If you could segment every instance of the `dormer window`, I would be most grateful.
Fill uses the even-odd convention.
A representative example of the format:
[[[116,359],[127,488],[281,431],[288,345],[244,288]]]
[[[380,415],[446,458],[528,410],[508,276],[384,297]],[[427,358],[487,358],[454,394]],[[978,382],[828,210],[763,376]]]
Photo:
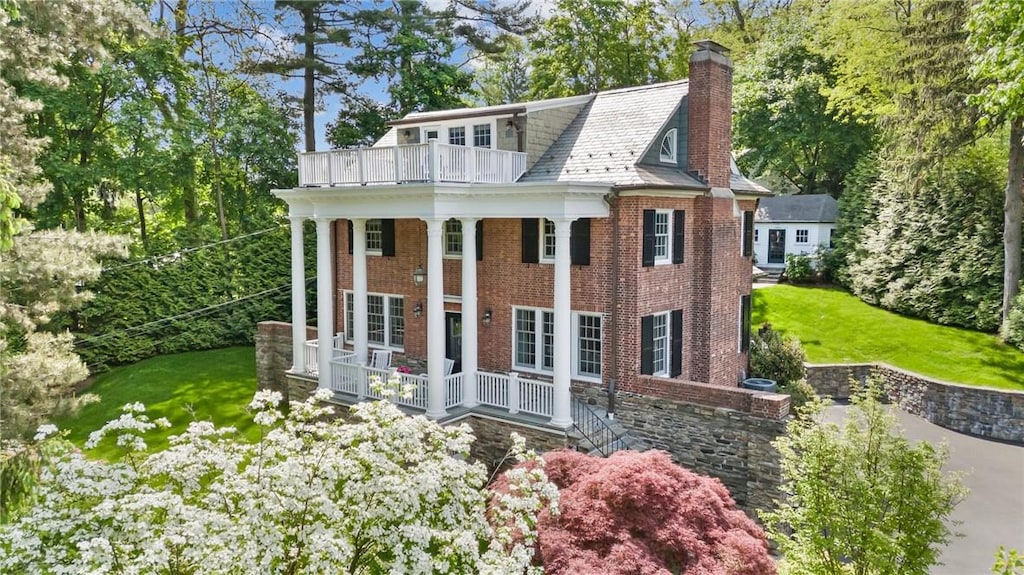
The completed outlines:
[[[677,162],[677,129],[670,129],[665,135],[661,143],[660,154],[660,159],[662,162],[673,163]]]

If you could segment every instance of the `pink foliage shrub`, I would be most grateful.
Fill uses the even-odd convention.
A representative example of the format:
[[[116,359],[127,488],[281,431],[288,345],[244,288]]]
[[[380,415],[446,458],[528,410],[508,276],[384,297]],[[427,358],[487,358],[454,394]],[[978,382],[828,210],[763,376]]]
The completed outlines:
[[[658,451],[639,452],[620,451],[605,460],[571,451],[559,451],[544,454],[547,475],[561,490],[559,501],[560,514],[555,516],[545,513],[540,517],[538,554],[547,574],[665,575],[768,575],[776,573],[763,530],[737,508],[727,490],[719,480],[702,476],[673,464],[666,453]],[[506,487],[500,478],[492,488],[499,491]]]

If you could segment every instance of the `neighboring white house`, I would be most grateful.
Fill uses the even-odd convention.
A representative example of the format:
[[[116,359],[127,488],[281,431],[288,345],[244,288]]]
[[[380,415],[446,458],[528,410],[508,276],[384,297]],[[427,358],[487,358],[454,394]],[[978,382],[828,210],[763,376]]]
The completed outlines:
[[[780,269],[785,267],[786,256],[792,254],[812,254],[820,247],[831,248],[837,213],[837,201],[827,194],[815,195],[792,195],[764,198],[759,201],[755,219],[754,234],[754,249],[757,266],[763,269]]]

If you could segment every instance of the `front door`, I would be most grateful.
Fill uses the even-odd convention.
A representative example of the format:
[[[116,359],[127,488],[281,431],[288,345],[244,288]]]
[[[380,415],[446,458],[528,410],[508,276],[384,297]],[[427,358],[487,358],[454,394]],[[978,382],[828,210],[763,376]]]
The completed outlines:
[[[454,360],[453,374],[461,371],[462,334],[461,317],[461,313],[457,312],[445,312],[446,340],[445,357]]]
[[[770,229],[768,233],[768,264],[785,264],[785,257],[786,231],[783,229]]]

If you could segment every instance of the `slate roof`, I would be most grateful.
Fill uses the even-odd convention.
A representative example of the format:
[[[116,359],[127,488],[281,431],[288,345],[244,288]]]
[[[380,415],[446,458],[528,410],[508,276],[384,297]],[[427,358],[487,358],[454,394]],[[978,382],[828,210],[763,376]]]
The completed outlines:
[[[610,183],[617,186],[667,185],[672,186],[707,189],[703,183],[682,171],[666,166],[640,166],[636,165],[688,92],[688,81],[684,80],[645,86],[626,88],[597,93],[533,167],[519,180],[523,182],[540,182],[545,181]]]
[[[838,211],[837,201],[827,194],[816,194],[814,195],[791,195],[763,198],[759,200],[756,221],[761,222],[794,222],[835,223]]]

